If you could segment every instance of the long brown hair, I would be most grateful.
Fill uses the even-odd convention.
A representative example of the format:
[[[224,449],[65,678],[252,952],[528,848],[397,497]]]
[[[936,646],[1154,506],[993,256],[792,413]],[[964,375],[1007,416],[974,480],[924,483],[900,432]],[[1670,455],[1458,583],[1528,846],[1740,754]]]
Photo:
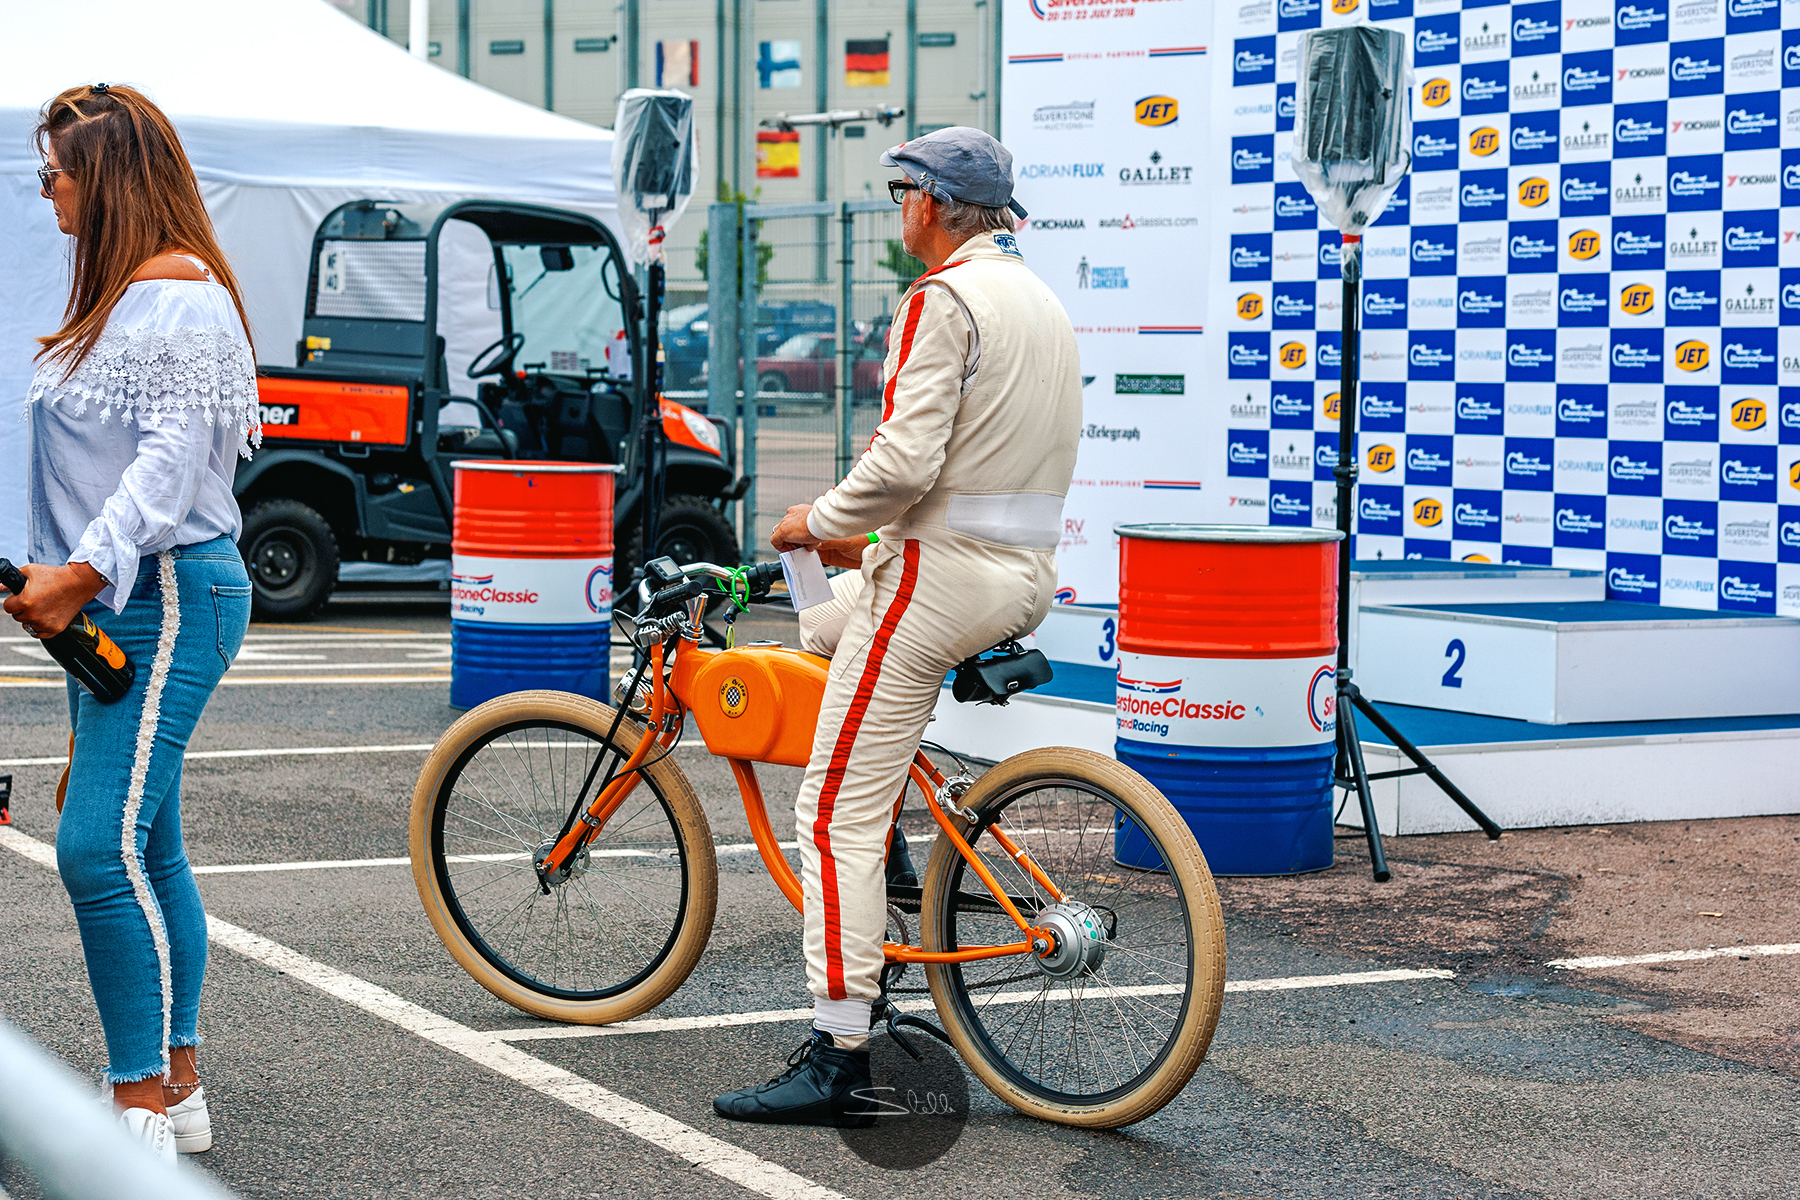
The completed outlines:
[[[218,243],[193,170],[174,127],[164,113],[141,92],[126,86],[98,84],[67,89],[42,109],[34,135],[40,155],[53,146],[59,165],[76,187],[77,206],[71,290],[61,330],[37,339],[42,347],[37,356],[65,363],[70,373],[87,357],[135,273],[149,260],[170,250],[190,253],[207,264],[215,280],[229,290],[248,339],[250,331],[240,288]]]

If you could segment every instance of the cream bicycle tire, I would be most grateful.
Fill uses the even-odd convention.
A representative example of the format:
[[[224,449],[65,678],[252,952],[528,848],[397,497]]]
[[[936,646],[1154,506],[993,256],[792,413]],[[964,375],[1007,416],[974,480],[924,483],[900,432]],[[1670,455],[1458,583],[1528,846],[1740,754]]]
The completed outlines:
[[[939,1019],[965,1063],[995,1095],[1023,1113],[1064,1125],[1108,1129],[1137,1122],[1161,1109],[1183,1089],[1203,1061],[1217,1025],[1225,980],[1225,949],[1222,915],[1214,881],[1193,835],[1163,795],[1138,773],[1110,758],[1082,749],[1059,747],[1026,752],[998,764],[979,779],[962,800],[978,819],[993,817],[1045,786],[1088,792],[1130,818],[1153,842],[1170,869],[1165,878],[1174,885],[1151,912],[1172,929],[1178,915],[1185,924],[1186,961],[1182,983],[1125,988],[1113,986],[1105,975],[1041,984],[1042,1001],[1018,1000],[1032,988],[1035,957],[1020,956],[977,963],[927,966],[926,975]],[[1089,990],[1117,1010],[1179,994],[1181,1003],[1164,1043],[1145,1068],[1114,1087],[1083,1094],[1042,1085],[1012,1061],[995,1030],[1020,1019],[1005,1004],[1023,1010],[1038,1002],[1046,1013],[1061,991],[1073,1006],[1076,1043],[1081,1031],[1080,1006]],[[923,880],[922,943],[926,951],[953,949],[961,940],[949,936],[959,908],[968,910],[968,896],[987,893],[947,837],[938,838]],[[1076,899],[1099,891],[1071,878],[1058,879],[1058,854],[1050,849],[1053,834],[1085,839],[1084,828],[1057,830],[1045,826],[1043,856],[1030,843],[1032,832],[1014,836],[1060,887]],[[983,969],[1010,972],[999,983],[1024,982],[1014,993],[992,993],[986,1006],[976,999],[965,973]],[[1016,880],[1026,898],[1048,896],[1015,867],[1009,876],[1007,856],[982,854],[1010,896]],[[975,943],[1004,944],[1019,937],[1009,918],[993,915]],[[1156,959],[1109,940],[1107,952],[1125,968]],[[1118,876],[1147,892],[1160,888],[1149,872]],[[966,838],[978,825],[958,819],[958,829]],[[1094,863],[1112,853],[1096,839]],[[1083,1076],[1078,1054],[1069,1055],[1078,1082]],[[993,841],[983,837],[973,844],[978,851]],[[1100,869],[1126,872],[1115,864]]]
[[[579,1024],[607,1024],[638,1016],[670,996],[687,978],[707,945],[716,911],[718,878],[714,845],[705,813],[688,780],[672,759],[662,758],[645,768],[633,801],[649,787],[677,844],[676,858],[682,870],[682,897],[661,953],[626,986],[592,995],[549,986],[513,968],[471,926],[462,909],[443,849],[445,811],[462,768],[506,730],[559,728],[588,735],[601,746],[614,719],[613,708],[571,693],[538,690],[514,693],[491,700],[467,712],[441,736],[422,769],[414,791],[409,828],[409,845],[414,881],[432,927],[458,964],[478,983],[504,1002],[542,1019]],[[643,725],[628,718],[620,722],[613,742],[629,754],[643,734]],[[557,822],[574,802],[574,791],[566,786],[544,811]],[[643,852],[627,850],[623,854],[651,857]]]

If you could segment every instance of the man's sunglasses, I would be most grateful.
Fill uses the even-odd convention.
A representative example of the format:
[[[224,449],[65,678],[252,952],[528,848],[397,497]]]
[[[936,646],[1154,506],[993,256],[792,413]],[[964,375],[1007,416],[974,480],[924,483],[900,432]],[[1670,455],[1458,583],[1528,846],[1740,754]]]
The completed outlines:
[[[887,185],[892,201],[897,204],[903,204],[905,195],[908,191],[923,191],[920,185],[909,180],[890,180]]]

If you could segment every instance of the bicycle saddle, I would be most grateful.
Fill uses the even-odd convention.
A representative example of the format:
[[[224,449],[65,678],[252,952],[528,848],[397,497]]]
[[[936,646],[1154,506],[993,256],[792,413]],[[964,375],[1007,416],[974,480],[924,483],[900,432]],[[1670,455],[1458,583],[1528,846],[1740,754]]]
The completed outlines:
[[[1012,695],[1037,688],[1051,681],[1054,673],[1048,660],[1039,649],[1026,650],[1011,638],[963,661],[955,667],[952,691],[954,699],[961,703],[984,703],[1004,706]]]

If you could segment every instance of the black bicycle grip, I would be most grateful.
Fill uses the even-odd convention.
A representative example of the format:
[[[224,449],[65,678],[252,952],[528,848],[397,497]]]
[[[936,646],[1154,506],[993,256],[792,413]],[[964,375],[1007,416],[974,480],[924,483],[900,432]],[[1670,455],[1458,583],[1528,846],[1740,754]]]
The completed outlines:
[[[8,559],[0,557],[0,586],[4,586],[15,595],[22,593],[27,585],[27,579],[19,569]]]
[[[767,597],[774,583],[784,578],[783,570],[780,561],[753,566],[746,573],[749,597],[760,599]]]

